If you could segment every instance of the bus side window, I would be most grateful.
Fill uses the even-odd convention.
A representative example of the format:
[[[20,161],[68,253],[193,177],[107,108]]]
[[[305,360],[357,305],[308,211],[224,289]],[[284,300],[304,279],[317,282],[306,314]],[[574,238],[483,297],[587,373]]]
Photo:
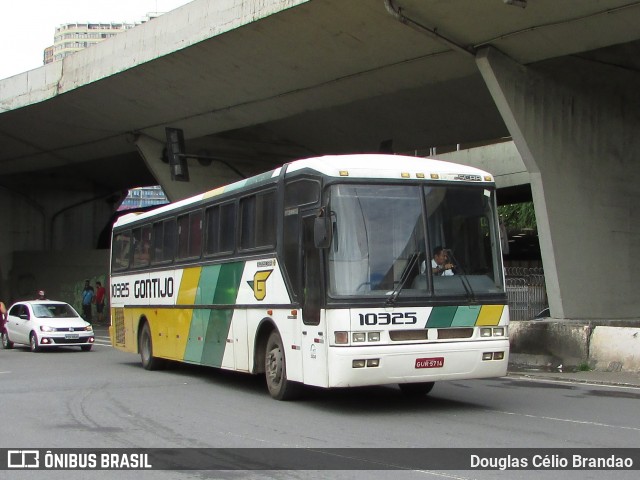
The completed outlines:
[[[153,256],[152,261],[153,264],[169,262],[173,260],[174,253],[176,225],[175,220],[171,219],[164,221],[153,223],[153,245],[152,252]]]
[[[116,271],[126,270],[129,266],[129,257],[131,238],[131,231],[127,231],[114,235],[112,249],[112,269]]]
[[[178,251],[177,255],[178,259],[197,258],[201,256],[202,244],[202,211],[199,210],[182,216],[178,217]]]
[[[207,208],[205,212],[205,226],[206,230],[204,255],[217,255],[234,253],[235,245],[235,224],[236,220],[235,207],[235,203],[226,203],[228,204],[217,205]]]
[[[240,200],[240,249],[246,250],[271,247],[275,246],[276,232],[275,195],[275,191],[268,191],[245,197]]]
[[[133,230],[134,246],[133,267],[141,267],[149,265],[151,244],[151,228],[148,224],[144,226]]]

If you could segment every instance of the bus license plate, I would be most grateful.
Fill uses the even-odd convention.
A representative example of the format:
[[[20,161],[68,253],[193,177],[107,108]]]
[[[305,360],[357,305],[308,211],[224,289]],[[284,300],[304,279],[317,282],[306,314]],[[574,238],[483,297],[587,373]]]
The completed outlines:
[[[65,339],[77,339],[79,338],[79,334],[65,334]]]
[[[422,358],[416,359],[415,366],[416,369],[427,368],[442,368],[444,365],[444,357],[434,357],[432,358]]]

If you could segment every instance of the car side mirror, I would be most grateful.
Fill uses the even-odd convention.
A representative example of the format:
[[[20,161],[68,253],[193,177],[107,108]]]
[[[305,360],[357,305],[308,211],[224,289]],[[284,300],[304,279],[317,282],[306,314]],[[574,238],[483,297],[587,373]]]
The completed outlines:
[[[29,318],[28,314],[25,314],[23,313],[19,315],[20,318],[24,320],[29,320]]]

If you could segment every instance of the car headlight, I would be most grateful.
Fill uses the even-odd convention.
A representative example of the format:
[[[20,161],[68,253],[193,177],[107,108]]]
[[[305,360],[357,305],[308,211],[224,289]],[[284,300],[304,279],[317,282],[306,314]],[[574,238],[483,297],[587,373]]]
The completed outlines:
[[[53,332],[57,330],[53,327],[47,326],[42,325],[44,326],[40,326],[40,330],[44,332]]]
[[[87,325],[85,328],[86,331],[93,331],[92,325]]]

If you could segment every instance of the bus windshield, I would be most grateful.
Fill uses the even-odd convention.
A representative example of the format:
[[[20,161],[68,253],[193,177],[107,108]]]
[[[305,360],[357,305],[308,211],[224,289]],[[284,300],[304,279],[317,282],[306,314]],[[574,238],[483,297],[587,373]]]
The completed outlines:
[[[344,184],[331,187],[330,204],[333,226],[332,244],[328,253],[329,293],[332,297],[376,296],[387,297],[465,296],[471,298],[503,292],[499,244],[495,208],[494,191],[479,185],[370,185]]]

